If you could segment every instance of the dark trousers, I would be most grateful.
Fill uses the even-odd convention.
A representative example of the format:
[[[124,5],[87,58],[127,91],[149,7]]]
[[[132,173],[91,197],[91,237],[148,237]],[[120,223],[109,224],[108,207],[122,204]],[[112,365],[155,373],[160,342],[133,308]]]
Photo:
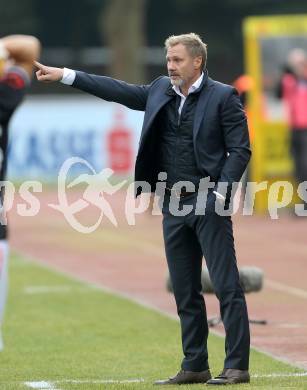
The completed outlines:
[[[203,215],[195,215],[195,210],[185,216],[175,216],[170,213],[169,204],[169,197],[166,197],[162,211],[163,215],[163,231],[167,261],[177,307],[177,311],[180,318],[184,358],[182,364],[182,369],[190,371],[201,371],[208,368],[208,352],[207,348],[208,328],[205,303],[201,290],[202,255],[204,257],[215,292],[220,304],[220,310],[226,334],[225,347],[226,355],[224,367],[247,370],[249,365],[249,355],[250,339],[247,309],[244,294],[240,284],[235,252],[231,217],[220,216],[212,210]],[[181,205],[195,205],[197,196],[193,195],[179,201]]]

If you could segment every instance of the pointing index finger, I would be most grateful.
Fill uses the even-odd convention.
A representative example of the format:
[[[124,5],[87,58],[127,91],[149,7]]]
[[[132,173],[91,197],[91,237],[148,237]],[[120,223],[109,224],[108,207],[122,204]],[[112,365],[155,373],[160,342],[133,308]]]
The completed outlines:
[[[34,64],[38,69],[43,70],[45,69],[43,68],[45,68],[43,64],[39,63],[38,61],[34,61]]]

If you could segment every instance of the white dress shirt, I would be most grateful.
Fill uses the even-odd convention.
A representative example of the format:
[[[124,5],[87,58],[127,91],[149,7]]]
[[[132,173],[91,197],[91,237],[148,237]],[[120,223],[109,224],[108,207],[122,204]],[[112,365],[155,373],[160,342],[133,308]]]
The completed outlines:
[[[67,85],[72,85],[74,81],[76,76],[76,72],[73,70],[68,68],[64,68],[62,80],[61,78],[60,82]],[[187,97],[187,96],[183,95],[179,87],[174,85],[173,90],[181,97],[181,101],[178,109],[179,115],[181,115],[182,109],[184,104]],[[203,81],[204,73],[202,72],[201,76],[191,85],[188,91],[188,95],[198,89]],[[215,191],[213,191],[213,192],[219,200],[224,201],[225,201],[225,197],[221,194]]]
[[[183,95],[179,87],[174,85],[172,86],[173,90],[181,97],[181,101],[178,109],[179,115],[181,115],[182,109],[187,97],[188,96]],[[204,76],[204,73],[202,72],[201,76],[189,87],[188,91],[188,95],[193,92],[200,87],[201,84]]]

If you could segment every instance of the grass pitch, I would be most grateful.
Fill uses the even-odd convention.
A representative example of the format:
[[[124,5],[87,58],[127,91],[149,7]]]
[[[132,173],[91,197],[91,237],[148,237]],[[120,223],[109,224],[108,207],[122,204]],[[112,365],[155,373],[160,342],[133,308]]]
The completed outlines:
[[[103,292],[94,286],[78,282],[27,261],[20,256],[13,256],[10,265],[10,294],[3,332],[4,336],[5,348],[0,354],[0,390],[21,389],[35,389],[63,390],[134,389],[138,390],[153,389],[152,381],[174,375],[179,369],[181,358],[180,334],[179,323],[167,317],[129,301]],[[307,376],[298,376],[302,371],[270,358],[253,350],[251,356],[251,384],[231,387],[243,389],[307,389]],[[224,355],[224,340],[211,334],[209,341],[210,367],[213,374],[218,374],[222,367]],[[191,386],[180,386],[180,390],[195,389],[204,389],[204,384]]]

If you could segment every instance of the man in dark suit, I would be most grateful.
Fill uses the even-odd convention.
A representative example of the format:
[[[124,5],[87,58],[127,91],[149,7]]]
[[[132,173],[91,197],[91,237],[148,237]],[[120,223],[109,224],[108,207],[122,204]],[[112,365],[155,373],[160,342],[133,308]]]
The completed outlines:
[[[149,183],[153,192],[160,177],[159,172],[166,172],[166,187],[162,210],[163,214],[163,227],[166,255],[182,331],[183,359],[181,369],[175,377],[160,381],[155,384],[184,384],[188,383],[227,384],[249,382],[249,348],[250,342],[248,318],[244,294],[240,285],[235,253],[231,217],[217,212],[215,206],[219,203],[229,204],[232,185],[239,182],[250,158],[249,138],[246,117],[236,90],[232,87],[210,79],[206,70],[207,48],[198,35],[192,33],[167,38],[165,44],[167,53],[166,58],[169,77],[159,77],[149,85],[137,86],[110,78],[66,69],[47,67],[38,63],[37,79],[41,81],[60,81],[106,100],[120,103],[132,109],[145,111],[144,120],[135,169],[135,180],[139,182],[145,181]],[[226,355],[223,372],[217,377],[212,379],[209,369],[207,345],[208,329],[205,305],[201,289],[202,255],[205,259],[216,294],[219,300],[221,313],[226,333],[225,349]],[[200,196],[203,191],[200,184],[207,178],[214,182],[214,188],[207,188],[206,202]],[[136,196],[142,192],[142,185],[136,185]],[[187,207],[191,208],[189,213],[180,212]],[[174,202],[179,208],[174,212]]]

